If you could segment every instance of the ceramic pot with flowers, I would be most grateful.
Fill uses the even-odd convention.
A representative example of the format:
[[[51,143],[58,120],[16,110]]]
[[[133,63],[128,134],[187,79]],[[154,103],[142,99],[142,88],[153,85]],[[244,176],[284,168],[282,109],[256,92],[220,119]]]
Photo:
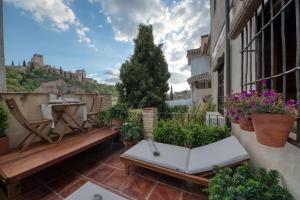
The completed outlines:
[[[239,124],[241,129],[243,130],[250,131],[254,131],[254,129],[251,117],[252,107],[251,101],[255,98],[257,94],[256,91],[252,90],[253,91],[244,91],[240,93],[234,93],[227,97],[226,96],[225,102],[225,106],[227,110],[226,115],[230,118],[232,123],[237,123]]]
[[[240,129],[245,130],[243,131],[253,132],[254,130],[253,122],[251,116],[250,115],[240,118],[239,123]]]
[[[261,95],[257,97],[256,104],[256,108],[253,110],[252,117],[256,135],[257,141],[261,144],[273,147],[283,147],[285,144],[296,120],[295,116],[297,115],[296,104],[295,100],[291,99],[285,102],[281,93],[278,93],[274,90],[264,90]]]

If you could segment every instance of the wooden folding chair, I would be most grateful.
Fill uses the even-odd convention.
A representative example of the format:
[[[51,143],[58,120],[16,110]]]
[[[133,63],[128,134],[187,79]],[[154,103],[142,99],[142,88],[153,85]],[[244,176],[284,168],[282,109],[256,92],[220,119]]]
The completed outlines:
[[[16,102],[14,98],[9,98],[11,99],[5,99],[7,105],[11,113],[15,118],[25,129],[29,131],[29,132],[22,141],[18,144],[17,148],[18,148],[22,151],[26,150],[36,137],[38,137],[50,143],[53,143],[52,139],[47,136],[42,134],[42,133],[45,128],[50,122],[50,120],[45,119],[37,121],[28,121],[21,112],[19,108],[16,103]]]
[[[99,117],[101,110],[103,98],[98,96],[96,97],[94,97],[93,100],[91,108],[89,113],[87,113],[87,120],[82,124],[82,128],[84,128],[84,126],[88,123],[89,123],[92,125],[88,128],[92,128],[93,126],[98,124],[98,122],[97,118]]]

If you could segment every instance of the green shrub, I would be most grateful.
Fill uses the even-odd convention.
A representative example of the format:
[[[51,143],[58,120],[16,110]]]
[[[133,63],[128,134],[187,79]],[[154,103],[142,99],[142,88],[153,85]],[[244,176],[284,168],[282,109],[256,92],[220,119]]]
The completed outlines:
[[[135,143],[136,143],[143,139],[144,135],[143,123],[127,123],[122,127],[122,131],[123,135],[122,134],[122,139],[126,141],[131,141]]]
[[[113,106],[106,110],[101,112],[100,117],[101,124],[102,123],[106,125],[110,125],[112,120],[113,119],[125,121],[127,119],[128,113],[128,108],[126,104],[117,104]]]
[[[136,123],[138,122],[142,122],[143,114],[143,109],[128,109],[128,116],[127,120],[128,122],[132,122]]]
[[[187,121],[195,123],[205,124],[206,118],[206,113],[211,111],[215,111],[215,106],[211,101],[195,105],[192,107],[191,107],[189,111],[190,115],[190,119]]]
[[[216,168],[214,171],[214,177],[210,179],[209,187],[204,191],[208,192],[210,200],[243,200],[241,199],[250,200],[291,200],[292,198],[287,189],[279,185],[279,175],[277,171],[273,170],[267,171],[262,168],[256,171],[252,170],[249,165],[245,164],[237,168],[235,172],[230,168],[222,168],[224,169]]]
[[[170,113],[187,113],[189,108],[188,106],[181,106],[177,105],[179,106],[174,106],[172,107],[168,106],[165,112]]]
[[[176,145],[180,146],[191,147],[197,147],[209,144],[218,141],[227,137],[229,137],[230,130],[226,127],[220,128],[222,127],[213,127],[195,123],[192,123],[185,128],[178,120],[162,120],[157,123],[154,132],[154,139],[159,142]]]
[[[186,145],[193,148],[193,147],[197,147],[209,144],[220,140],[226,138],[230,136],[230,131],[227,127],[223,127],[209,126],[195,123],[191,123],[187,128],[187,138]]]
[[[112,118],[111,117],[110,110],[108,109],[109,110],[102,111],[100,115],[100,122],[105,125],[110,125],[111,123]]]
[[[5,130],[8,126],[8,114],[4,107],[2,103],[0,103],[0,137],[2,137],[6,136],[5,131]]]
[[[109,109],[111,119],[113,119],[125,121],[128,115],[128,108],[126,104],[117,104],[115,105]]]
[[[162,120],[158,122],[155,128],[154,135],[154,139],[159,142],[176,145],[181,146],[185,146],[186,133],[182,126],[178,121],[174,120],[165,120],[167,121]]]

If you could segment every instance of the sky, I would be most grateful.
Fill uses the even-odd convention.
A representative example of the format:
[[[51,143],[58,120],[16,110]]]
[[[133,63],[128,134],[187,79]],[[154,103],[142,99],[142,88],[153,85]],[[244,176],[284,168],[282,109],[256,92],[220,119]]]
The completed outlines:
[[[201,35],[209,33],[210,23],[209,0],[4,0],[4,36],[5,62],[9,65],[13,60],[15,65],[22,64],[23,60],[29,61],[35,52],[44,55],[44,63],[58,67],[62,66],[65,70],[85,69],[88,77],[93,78],[102,83],[114,84],[118,81],[119,69],[123,62],[133,54],[133,40],[137,34],[137,28],[140,23],[152,24],[155,44],[163,44],[163,49],[171,75],[169,82],[175,92],[190,88],[186,80],[190,75],[190,68],[187,64],[186,51],[193,48],[199,48]]]

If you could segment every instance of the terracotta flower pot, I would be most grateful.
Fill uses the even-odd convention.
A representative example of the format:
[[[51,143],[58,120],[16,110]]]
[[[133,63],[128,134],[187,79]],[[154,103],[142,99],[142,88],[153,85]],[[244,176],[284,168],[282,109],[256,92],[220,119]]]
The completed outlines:
[[[230,121],[234,124],[239,124],[239,120],[233,119]]]
[[[255,129],[257,141],[261,144],[262,144],[273,147],[283,147],[285,144],[294,124],[296,119],[293,116],[289,115],[280,114],[260,113],[253,113],[252,116],[253,121]]]
[[[239,121],[239,125],[241,129],[246,131],[253,132],[254,130],[253,122],[252,121],[251,117],[244,117],[246,118],[241,118]]]
[[[111,121],[112,126],[117,127],[119,127],[123,125],[123,121],[122,120],[112,119],[112,123]]]
[[[131,141],[123,141],[123,143],[126,149],[128,149],[134,146],[134,143]]]
[[[8,152],[9,150],[9,137],[7,136],[3,137],[0,137],[0,155],[2,155]]]

